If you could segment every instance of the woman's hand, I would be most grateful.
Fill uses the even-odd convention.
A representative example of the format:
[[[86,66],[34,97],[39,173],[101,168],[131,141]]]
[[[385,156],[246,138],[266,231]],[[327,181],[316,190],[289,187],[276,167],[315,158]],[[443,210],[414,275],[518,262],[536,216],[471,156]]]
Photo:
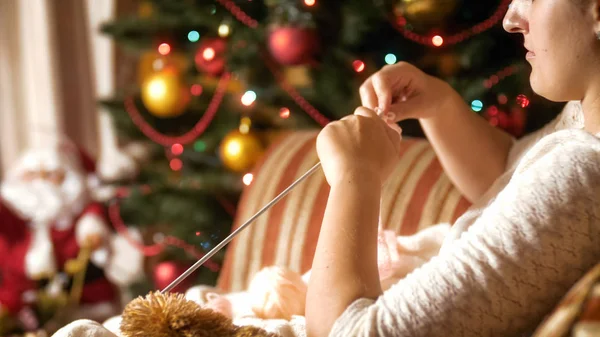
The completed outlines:
[[[404,62],[400,62],[392,65],[387,65],[367,79],[360,88],[360,95],[363,106],[372,109],[379,108],[385,115],[387,122],[395,122],[412,118],[423,119],[433,116],[438,109],[453,93],[453,89],[440,79],[428,75],[413,65]]]
[[[334,186],[349,176],[372,175],[369,177],[376,177],[383,184],[395,167],[399,159],[399,152],[401,140],[401,130],[397,128],[392,128],[373,111],[362,107],[357,109],[353,115],[347,116],[338,121],[328,124],[320,133],[317,139],[317,151],[327,180],[330,186]]]

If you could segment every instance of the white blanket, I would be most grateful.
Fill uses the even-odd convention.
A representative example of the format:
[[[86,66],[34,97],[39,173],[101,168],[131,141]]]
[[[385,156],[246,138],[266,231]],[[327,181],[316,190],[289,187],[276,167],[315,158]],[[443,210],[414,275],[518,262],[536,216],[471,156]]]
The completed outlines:
[[[451,226],[447,224],[441,224],[427,228],[412,236],[396,236],[392,231],[380,231],[379,235],[378,248],[379,271],[383,289],[385,290],[398,281],[439,253],[440,248]],[[240,326],[251,325],[260,327],[269,332],[275,333],[282,337],[306,337],[304,316],[293,316],[291,320],[279,319],[263,319],[256,317],[252,309],[250,292],[241,292],[224,294],[216,288],[201,285],[193,287],[186,292],[186,298],[195,302],[202,306],[207,305],[207,295],[214,293],[219,293],[231,302],[231,314],[233,318],[233,323]],[[88,320],[78,320],[64,327],[52,336],[54,337],[122,337],[119,328],[121,317],[116,316],[101,324]],[[303,280],[307,283],[310,276],[310,271],[303,276]]]

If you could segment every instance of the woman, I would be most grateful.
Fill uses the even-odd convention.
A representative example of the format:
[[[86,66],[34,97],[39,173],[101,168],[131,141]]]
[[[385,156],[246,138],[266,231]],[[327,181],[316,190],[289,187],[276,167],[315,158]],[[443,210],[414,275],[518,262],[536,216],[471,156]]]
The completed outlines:
[[[535,92],[553,101],[572,101],[557,119],[536,133],[517,141],[471,112],[459,95],[446,84],[407,64],[389,65],[367,80],[360,90],[363,106],[349,116],[326,127],[318,137],[317,148],[331,190],[313,265],[307,298],[306,316],[308,336],[512,336],[532,331],[567,291],[587,270],[600,261],[600,138],[600,27],[600,0],[515,0],[505,17],[504,26],[509,33],[522,33],[532,69],[530,81]],[[378,279],[376,240],[381,187],[397,163],[400,138],[376,113],[376,109],[386,116],[389,123],[409,118],[418,118],[447,173],[456,185],[474,204],[455,224],[439,255],[382,294]]]

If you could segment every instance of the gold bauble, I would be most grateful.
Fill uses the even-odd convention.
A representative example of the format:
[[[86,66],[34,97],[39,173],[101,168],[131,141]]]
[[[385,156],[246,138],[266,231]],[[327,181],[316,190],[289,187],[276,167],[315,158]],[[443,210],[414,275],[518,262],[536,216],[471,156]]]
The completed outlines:
[[[414,26],[437,24],[441,23],[454,13],[457,8],[457,0],[399,0],[395,9],[395,14],[399,16],[403,16]]]
[[[252,168],[260,158],[264,152],[264,147],[258,136],[252,132],[244,133],[237,130],[231,132],[223,139],[219,149],[222,162],[227,168],[233,171],[242,173],[251,170]]]
[[[143,18],[147,18],[153,15],[154,11],[154,6],[151,1],[144,1],[139,5],[138,10],[138,15]]]
[[[438,63],[438,68],[441,75],[447,77],[456,75],[460,71],[461,67],[460,61],[458,56],[454,54],[444,54],[439,56]]]
[[[310,68],[305,65],[301,65],[297,66],[289,66],[284,69],[284,77],[286,82],[297,88],[306,88],[312,86],[312,78],[310,74]]]
[[[151,114],[157,117],[168,118],[179,116],[184,112],[190,100],[190,94],[188,89],[182,80],[179,72],[172,69],[166,69],[164,71],[150,75],[144,82],[141,89],[141,97],[144,105]]]
[[[168,55],[164,56],[154,51],[149,51],[141,55],[138,64],[137,75],[138,85],[141,86],[148,77],[154,74],[159,73],[166,69],[174,69],[179,72],[185,71],[189,64],[185,56],[179,53],[174,53],[172,52]]]

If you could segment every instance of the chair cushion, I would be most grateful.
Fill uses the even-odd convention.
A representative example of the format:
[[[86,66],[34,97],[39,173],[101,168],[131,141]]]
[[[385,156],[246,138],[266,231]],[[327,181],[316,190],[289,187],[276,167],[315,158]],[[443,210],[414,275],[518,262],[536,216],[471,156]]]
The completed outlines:
[[[241,291],[246,289],[254,274],[264,267],[274,265],[285,266],[300,273],[310,270],[329,191],[329,187],[321,170],[305,181],[236,237],[228,246],[222,271],[218,281],[218,287],[225,291]],[[429,143],[422,139],[405,139],[401,150],[402,160],[383,190],[381,217],[384,227],[403,235],[410,235],[425,227],[438,223],[452,223],[471,205],[452,184],[445,174]],[[243,192],[234,224],[234,229],[238,227],[316,163],[318,159],[315,147],[317,130],[292,132],[280,138],[270,148],[254,171],[254,181]]]

